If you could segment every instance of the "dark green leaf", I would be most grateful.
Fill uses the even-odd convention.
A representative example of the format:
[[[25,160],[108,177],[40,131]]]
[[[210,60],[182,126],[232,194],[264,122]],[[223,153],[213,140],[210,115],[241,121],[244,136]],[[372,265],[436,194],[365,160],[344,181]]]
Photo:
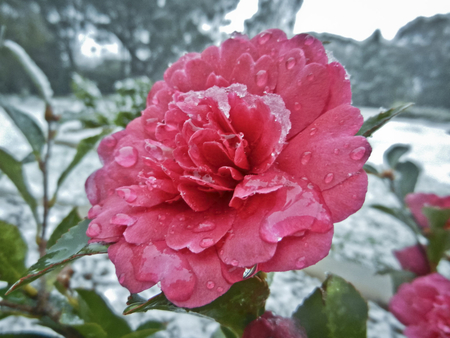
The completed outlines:
[[[157,332],[161,331],[161,329],[143,329],[145,330],[135,331],[121,337],[122,338],[146,338],[152,335]]]
[[[412,103],[408,103],[388,110],[381,113],[366,120],[356,135],[360,135],[366,137],[370,136],[379,129],[391,119],[413,105]]]
[[[214,319],[219,323],[228,328],[238,337],[242,336],[244,329],[249,323],[264,313],[265,302],[269,294],[269,289],[265,280],[260,277],[260,274],[254,277],[234,284],[227,293],[218,298],[214,301],[202,307],[190,309],[179,308],[170,302],[162,293],[150,299],[146,302],[140,304],[136,302],[125,309],[124,314],[128,314],[156,309],[170,311],[196,314]]]
[[[402,162],[397,164],[396,168],[396,172],[400,173],[400,177],[396,176],[394,182],[394,188],[396,193],[401,200],[404,200],[405,196],[409,193],[413,192],[415,188],[420,171],[418,167],[413,163],[409,161],[405,161],[407,162]]]
[[[71,326],[84,336],[86,338],[107,338],[108,336],[107,334],[99,324],[95,323],[85,323],[83,324],[79,324],[73,325]]]
[[[111,130],[103,130],[100,134],[86,138],[81,141],[80,142],[77,147],[77,151],[72,161],[69,165],[64,171],[59,178],[57,182],[57,187],[53,199],[56,199],[57,193],[60,187],[65,180],[73,169],[77,166],[87,153],[94,148],[97,142],[104,136],[108,134]]]
[[[450,219],[450,209],[442,209],[427,207],[423,208],[424,215],[428,218],[431,230],[427,237],[429,242],[427,249],[427,255],[430,262],[436,267],[447,250],[450,250],[450,229],[446,228],[448,220]]]
[[[49,239],[47,243],[47,248],[48,248],[52,247],[61,236],[69,231],[69,229],[81,222],[82,220],[78,214],[77,209],[77,207],[76,207],[72,209],[72,210],[61,222],[55,229]]]
[[[119,112],[113,122],[114,122],[114,124],[118,126],[125,127],[134,119],[140,115],[135,114],[131,112]]]
[[[306,299],[293,315],[305,329],[309,338],[366,338],[366,328],[368,316],[368,306],[366,302],[352,285],[340,277],[331,274],[325,281],[320,288],[316,289],[311,296]]]
[[[112,338],[121,337],[130,333],[131,330],[126,321],[122,318],[116,315],[101,296],[97,294],[94,290],[76,289],[79,296],[79,304],[78,315],[87,323],[97,323],[107,334],[107,338]]]
[[[412,218],[403,211],[403,209],[399,208],[391,208],[381,205],[371,205],[372,208],[379,210],[396,218],[405,224],[413,230],[417,234],[421,233],[417,225]]]
[[[313,338],[317,337],[323,338],[327,338],[331,337],[329,333],[328,324],[328,320],[326,311],[325,304],[323,297],[324,291],[318,288],[309,296],[304,300],[303,304],[299,306],[295,312],[293,313],[293,317],[297,319],[299,324],[304,328],[307,333],[309,338]]]
[[[56,338],[59,336],[53,335],[45,334],[37,332],[21,332],[19,333],[0,333],[0,337],[5,338]]]
[[[410,282],[415,278],[418,277],[413,272],[404,270],[399,270],[389,269],[382,271],[378,272],[378,274],[388,274],[391,278],[393,285],[393,294],[397,293],[397,291],[401,284],[405,283]]]
[[[216,331],[212,334],[211,338],[238,338],[240,337],[236,337],[236,335],[231,331],[225,327],[223,326],[219,326]]]
[[[373,166],[369,164],[365,164],[363,168],[366,172],[366,173],[375,175],[379,175],[379,173],[377,169]]]
[[[139,326],[136,330],[136,331],[152,329],[164,330],[166,328],[167,324],[164,322],[150,320],[140,325]]]
[[[46,140],[43,132],[36,121],[27,113],[19,109],[8,104],[2,99],[0,97],[0,105],[8,115],[25,137],[30,145],[36,158],[38,159],[42,157],[41,156]]]
[[[22,165],[23,164],[26,164],[36,161],[36,158],[33,152],[31,152],[21,160]]]
[[[81,222],[76,226],[73,227],[57,241],[55,245],[48,250],[46,255],[39,259],[37,263],[30,267],[26,275],[14,284],[7,293],[13,292],[16,289],[35,280],[41,276],[51,271],[83,256],[103,253],[107,253],[107,247],[96,243],[88,244],[89,237],[85,234],[90,221],[86,219]]]
[[[397,144],[393,144],[389,149],[385,151],[384,156],[385,162],[393,169],[395,169],[401,157],[402,156],[410,150],[410,146],[409,145]]]
[[[24,264],[27,252],[27,246],[21,235],[19,229],[15,226],[2,221],[0,221],[0,280],[12,283],[18,279],[26,271],[25,262]]]
[[[38,223],[37,207],[37,203],[35,199],[29,191],[24,179],[22,168],[22,164],[18,161],[11,155],[3,149],[0,148],[0,169],[3,173],[7,175],[10,180],[12,181],[27,204],[29,205],[35,219]]]

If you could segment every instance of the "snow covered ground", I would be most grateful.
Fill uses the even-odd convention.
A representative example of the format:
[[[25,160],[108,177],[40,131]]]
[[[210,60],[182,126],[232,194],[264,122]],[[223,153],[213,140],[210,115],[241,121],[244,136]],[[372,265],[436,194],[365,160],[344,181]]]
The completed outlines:
[[[370,208],[370,204],[379,203],[388,205],[396,202],[380,179],[371,177],[366,202],[359,212],[335,226],[335,235],[331,257],[337,261],[349,262],[373,271],[398,266],[392,254],[392,249],[398,249],[414,242],[408,229],[390,217]],[[398,118],[386,125],[369,140],[373,148],[369,162],[382,169],[383,163],[383,153],[391,145],[397,143],[411,144],[413,150],[406,156],[423,169],[416,190],[424,192],[432,192],[442,195],[450,195],[450,124],[446,124]],[[126,290],[120,287],[114,274],[114,268],[105,255],[82,258],[72,265],[76,272],[71,285],[88,288],[95,287],[102,292],[116,310],[122,312],[128,294]],[[276,273],[271,288],[271,295],[267,303],[267,309],[287,317],[317,285],[321,282],[301,271],[292,272]],[[146,320],[157,319],[169,322],[168,330],[154,335],[160,338],[208,338],[217,327],[216,323],[202,318],[159,311],[127,316],[133,327]],[[50,228],[55,227],[64,215],[68,213],[73,205],[81,206],[84,211],[88,203],[84,193],[84,182],[90,173],[101,165],[97,157],[92,151],[66,181],[61,189],[59,202],[51,213]],[[30,246],[29,264],[35,263],[37,257],[34,241],[35,231],[31,217],[26,207],[7,178],[3,176],[0,180],[0,218],[11,222],[20,226]],[[391,315],[372,301],[370,305],[369,337],[403,337],[398,333],[401,326]],[[0,111],[0,147],[6,148],[18,159],[25,157],[30,151],[23,137],[4,114]],[[55,186],[57,178],[74,156],[75,150],[64,146],[56,145],[53,149],[53,160],[50,167],[52,180],[50,184],[51,189]],[[35,116],[43,128],[43,103],[35,98],[21,99],[15,96],[11,101]],[[0,322],[0,333],[13,330],[29,329],[35,326],[31,320],[11,317]],[[41,196],[41,178],[36,164],[25,164],[25,171],[30,183],[30,187],[35,196]],[[60,131],[59,140],[74,141],[95,134],[96,130],[80,133],[71,133],[69,129],[77,127],[76,123]],[[63,109],[77,104],[68,99],[59,99],[54,102],[57,109]],[[365,108],[361,110],[366,118],[378,112],[379,109]],[[156,294],[158,290],[152,289],[146,292],[145,296]],[[443,273],[448,274],[448,266],[442,266]]]

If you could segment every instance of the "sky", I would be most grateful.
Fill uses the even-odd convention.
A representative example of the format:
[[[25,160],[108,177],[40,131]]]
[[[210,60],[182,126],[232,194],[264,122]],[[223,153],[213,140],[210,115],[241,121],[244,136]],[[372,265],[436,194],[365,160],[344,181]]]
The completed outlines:
[[[450,13],[450,0],[330,0],[304,0],[302,7],[297,15],[294,33],[298,33],[314,31],[319,33],[326,32],[359,40],[363,40],[369,37],[376,29],[380,29],[384,38],[389,40],[393,38],[399,29],[406,24],[419,16],[432,16],[439,13]],[[227,18],[233,20],[233,24],[223,28],[223,32],[243,31],[243,22],[246,18],[250,17],[256,12],[258,0],[241,0],[236,11],[229,13]]]

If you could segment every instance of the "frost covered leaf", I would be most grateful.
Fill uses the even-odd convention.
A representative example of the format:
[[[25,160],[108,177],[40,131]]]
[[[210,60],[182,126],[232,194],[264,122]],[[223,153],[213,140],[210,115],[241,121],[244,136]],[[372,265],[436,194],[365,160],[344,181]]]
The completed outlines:
[[[28,141],[33,151],[34,156],[38,159],[40,159],[46,140],[43,132],[35,120],[27,113],[17,108],[10,105],[0,98],[0,105],[19,129]]]
[[[434,267],[436,267],[441,259],[444,255],[447,250],[450,250],[450,230],[448,226],[450,218],[450,209],[441,209],[429,207],[426,207],[422,209],[425,216],[426,216],[430,225],[431,231],[427,237],[429,241],[429,245],[427,247],[427,254],[428,258]]]
[[[411,147],[409,145],[399,144],[393,144],[389,149],[385,151],[384,156],[385,161],[391,168],[395,169],[401,157],[402,156],[409,151]]]
[[[94,290],[76,289],[78,296],[79,307],[77,312],[81,319],[87,324],[93,323],[99,325],[106,333],[108,338],[119,338],[132,332],[126,321],[122,318],[116,315],[101,296],[97,294]]]
[[[101,138],[110,133],[110,129],[104,129],[100,134],[89,137],[81,140],[77,147],[77,151],[72,161],[68,166],[63,172],[59,178],[57,182],[57,187],[52,200],[56,200],[56,197],[59,189],[71,172],[81,161],[88,152],[94,148],[96,144]]]
[[[49,248],[53,246],[61,236],[69,231],[69,229],[81,222],[82,220],[78,214],[77,208],[76,207],[71,210],[71,211],[60,223],[55,229],[47,242],[47,248]]]
[[[85,234],[90,221],[86,219],[81,222],[77,225],[73,227],[66,233],[48,250],[46,255],[39,259],[37,263],[30,267],[26,275],[19,280],[8,290],[8,294],[14,291],[15,289],[31,282],[43,275],[51,271],[83,256],[103,253],[107,253],[107,247],[99,244],[88,244],[89,237]]]
[[[324,282],[321,287],[315,290],[297,309],[293,315],[293,317],[299,320],[299,324],[304,327],[309,338],[365,338],[368,315],[368,306],[366,302],[352,285],[340,277],[331,274]]]
[[[190,309],[177,307],[168,300],[163,293],[151,298],[145,302],[140,302],[136,299],[124,310],[124,314],[129,314],[137,312],[144,312],[155,309],[177,312],[198,314],[215,320],[232,331],[236,337],[241,337],[246,326],[252,321],[264,313],[265,302],[269,294],[269,289],[265,280],[256,275],[255,277],[236,283],[231,287],[229,291],[209,304],[201,307]]]
[[[413,105],[413,103],[409,103],[396,107],[380,113],[378,115],[368,118],[364,123],[356,135],[360,135],[366,137],[370,136],[379,129],[390,120]]]
[[[27,246],[20,233],[19,229],[15,226],[2,221],[0,221],[0,280],[10,283],[14,282],[25,272],[26,268],[24,263],[27,252]]]
[[[51,88],[49,80],[43,72],[30,57],[22,47],[16,43],[10,40],[5,40],[1,46],[7,48],[20,63],[26,72],[30,77],[32,81],[36,87],[40,95],[44,100],[48,104],[49,104],[53,95],[53,91]]]
[[[5,150],[0,148],[0,170],[12,181],[27,204],[29,205],[35,219],[38,223],[37,207],[37,203],[35,199],[29,191],[24,179],[22,167],[22,163],[18,161],[11,155]]]
[[[404,162],[397,163],[396,168],[395,167],[396,172],[400,174],[399,178],[397,174],[394,181],[395,192],[401,200],[404,200],[405,196],[409,193],[414,192],[415,186],[417,182],[418,177],[420,173],[420,169],[413,162],[408,161]]]

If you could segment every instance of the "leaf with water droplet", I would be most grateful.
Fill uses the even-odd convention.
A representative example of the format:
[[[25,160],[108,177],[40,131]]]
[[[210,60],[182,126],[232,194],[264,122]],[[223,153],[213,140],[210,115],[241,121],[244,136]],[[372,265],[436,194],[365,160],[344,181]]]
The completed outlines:
[[[390,120],[413,105],[413,103],[408,103],[406,104],[392,108],[386,111],[382,112],[375,116],[371,117],[365,121],[356,135],[360,135],[366,137],[370,136],[379,129]]]
[[[317,337],[324,338],[365,338],[367,333],[368,306],[366,302],[352,285],[339,276],[334,275],[330,275],[324,282],[321,287],[316,289],[297,309],[293,315],[305,329],[308,337],[313,338]]]
[[[218,298],[209,304],[201,307],[190,309],[177,307],[168,300],[163,293],[149,299],[148,301],[141,303],[135,301],[124,310],[125,315],[137,312],[144,312],[155,309],[176,312],[197,314],[205,317],[212,318],[222,325],[231,330],[237,337],[241,337],[246,326],[253,320],[257,318],[264,313],[265,302],[269,295],[269,289],[264,277],[265,273],[258,273],[255,277],[236,283],[230,288],[228,292]]]
[[[18,280],[8,291],[7,294],[11,293],[18,288],[31,282],[43,275],[51,271],[83,256],[103,253],[107,253],[107,246],[95,243],[88,244],[89,237],[85,234],[90,221],[91,220],[85,219],[75,226],[73,227],[66,233],[48,250],[46,255],[39,259],[38,262],[29,268],[26,275]]]

